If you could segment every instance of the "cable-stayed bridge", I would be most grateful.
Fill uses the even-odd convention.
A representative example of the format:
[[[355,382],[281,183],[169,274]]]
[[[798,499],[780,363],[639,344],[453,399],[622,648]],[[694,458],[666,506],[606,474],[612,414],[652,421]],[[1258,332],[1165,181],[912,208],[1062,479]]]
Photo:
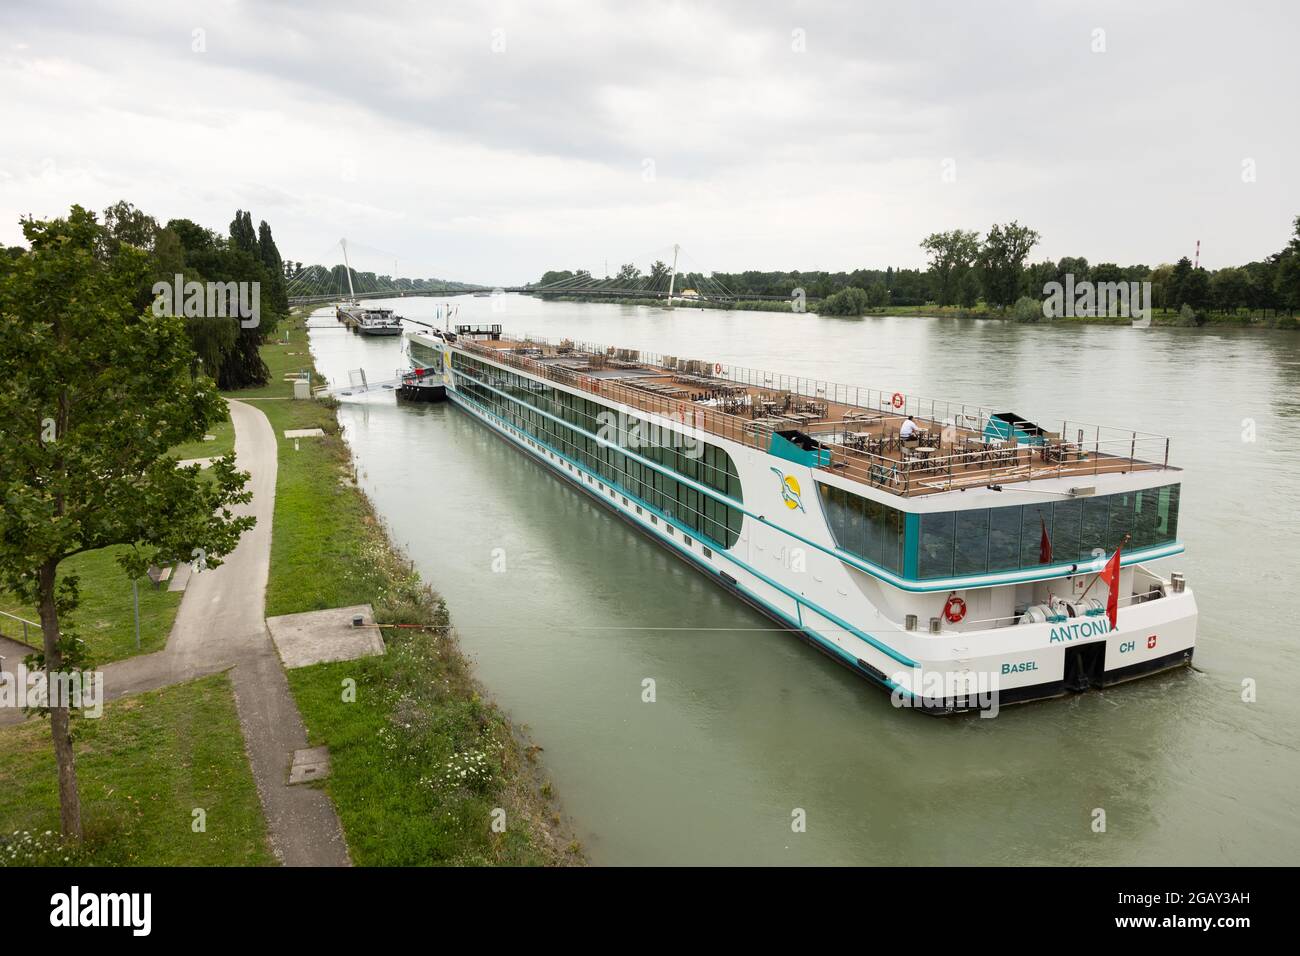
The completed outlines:
[[[348,257],[362,249],[372,264],[377,250],[367,250],[344,239],[335,244],[327,253],[342,248],[345,262],[331,267],[298,265],[287,278],[291,305],[325,303],[348,297],[358,299],[496,292],[529,294],[547,298],[592,298],[610,300],[660,300],[669,304],[697,302],[732,303],[742,300],[786,300],[789,296],[736,293],[712,272],[703,270],[677,244],[646,253],[610,272],[607,262],[596,268],[548,272],[539,282],[522,285],[488,287],[440,280],[398,279],[371,271],[358,271]],[[397,257],[380,252],[394,262],[393,275],[397,272]],[[637,262],[647,264],[644,270]]]

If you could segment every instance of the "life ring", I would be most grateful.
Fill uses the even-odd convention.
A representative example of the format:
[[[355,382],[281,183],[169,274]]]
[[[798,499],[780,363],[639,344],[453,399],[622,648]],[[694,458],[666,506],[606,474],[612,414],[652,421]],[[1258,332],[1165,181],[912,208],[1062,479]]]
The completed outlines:
[[[946,601],[944,609],[944,615],[948,622],[953,623],[958,623],[964,619],[967,611],[967,607],[966,603],[962,598],[952,594]]]
[[[721,363],[715,363],[714,370],[716,375],[721,375],[722,371],[723,371],[723,367]]]
[[[905,399],[901,392],[895,392],[891,399],[892,406],[896,409],[900,409],[903,407]]]

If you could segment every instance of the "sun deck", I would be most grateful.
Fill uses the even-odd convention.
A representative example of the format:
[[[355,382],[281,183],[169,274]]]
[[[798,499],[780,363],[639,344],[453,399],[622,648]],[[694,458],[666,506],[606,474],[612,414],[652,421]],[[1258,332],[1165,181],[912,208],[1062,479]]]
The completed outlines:
[[[460,327],[454,344],[492,360],[644,412],[663,416],[704,433],[730,439],[763,451],[791,450],[812,467],[909,498],[965,488],[1056,478],[1087,479],[1095,475],[1169,469],[1169,439],[1165,436],[1065,421],[1056,432],[1005,413],[892,392],[827,383],[716,363],[564,341],[555,344],[535,337],[507,338],[495,327]],[[917,438],[902,440],[899,429],[910,414],[921,430]]]

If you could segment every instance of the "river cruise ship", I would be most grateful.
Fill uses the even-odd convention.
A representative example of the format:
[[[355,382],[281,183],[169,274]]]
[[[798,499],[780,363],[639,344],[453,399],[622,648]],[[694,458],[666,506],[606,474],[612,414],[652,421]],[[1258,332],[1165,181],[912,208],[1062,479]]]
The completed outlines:
[[[886,389],[860,388],[749,369],[707,358],[684,358],[576,342],[507,337],[498,325],[407,333],[407,390],[442,393],[485,426],[849,669],[889,690],[896,705],[938,713],[977,710],[1108,686],[1191,663],[1196,635],[1197,605],[1181,574],[1156,569],[1184,550],[1178,536],[1181,471],[1169,463],[1170,441],[1164,436],[1068,421],[1034,422],[1014,412],[933,400]]]

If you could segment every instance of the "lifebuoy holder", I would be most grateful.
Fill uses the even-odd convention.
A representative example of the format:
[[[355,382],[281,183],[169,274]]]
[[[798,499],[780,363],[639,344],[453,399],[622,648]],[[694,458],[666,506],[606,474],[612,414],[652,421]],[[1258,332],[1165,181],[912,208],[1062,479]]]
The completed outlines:
[[[944,615],[948,622],[953,623],[958,623],[964,619],[967,611],[967,603],[960,597],[954,594],[949,596],[944,607]]]
[[[722,375],[723,367],[721,363],[715,363],[714,370],[716,375]]]
[[[900,409],[904,406],[905,399],[901,392],[896,392],[892,394],[891,403],[895,409]]]

